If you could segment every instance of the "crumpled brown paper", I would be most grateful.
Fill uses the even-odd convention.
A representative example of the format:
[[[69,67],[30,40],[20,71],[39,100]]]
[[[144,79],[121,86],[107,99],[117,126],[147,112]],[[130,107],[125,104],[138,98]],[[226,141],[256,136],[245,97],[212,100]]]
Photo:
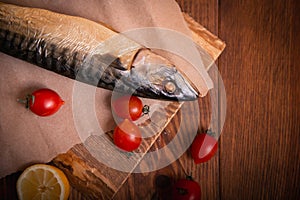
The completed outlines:
[[[78,135],[74,120],[74,116],[72,104],[73,99],[74,81],[45,70],[10,56],[0,53],[0,75],[1,73],[0,84],[1,103],[0,110],[0,178],[21,169],[33,163],[42,162],[47,162],[54,158],[59,153],[65,152],[75,144],[83,142]],[[135,28],[156,26],[175,30],[190,36],[190,32],[185,24],[179,8],[175,1],[171,0],[150,0],[133,1],[123,0],[92,0],[87,2],[83,0],[73,1],[70,0],[46,1],[33,0],[29,1],[10,0],[5,2],[26,6],[43,8],[57,12],[72,15],[80,16],[88,19],[107,24],[117,31],[121,32]],[[16,101],[34,90],[43,87],[51,88],[57,92],[65,102],[64,106],[54,115],[49,117],[39,117],[24,108],[25,107]],[[111,130],[115,125],[111,112],[110,103],[111,92],[97,87],[95,95],[97,115],[101,128],[105,131]],[[194,76],[190,79],[196,81],[195,85],[199,84],[203,84],[203,78],[210,82],[208,75],[204,73],[204,77]],[[195,74],[192,68],[190,72],[186,70],[187,76]],[[200,82],[196,82],[199,78]]]

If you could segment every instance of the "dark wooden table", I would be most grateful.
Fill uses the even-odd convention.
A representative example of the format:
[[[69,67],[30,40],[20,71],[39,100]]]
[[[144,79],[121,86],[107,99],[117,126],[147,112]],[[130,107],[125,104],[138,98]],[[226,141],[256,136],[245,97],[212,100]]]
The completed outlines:
[[[116,200],[125,196],[135,199],[150,199],[153,192],[153,175],[162,173],[183,175],[182,168],[189,169],[202,186],[202,199],[222,199],[226,200],[237,199],[300,199],[300,191],[300,96],[299,92],[300,78],[300,66],[298,65],[300,56],[300,16],[299,12],[300,6],[299,1],[293,0],[282,1],[278,0],[248,0],[244,1],[232,0],[177,0],[183,10],[188,13],[197,21],[226,42],[227,46],[217,63],[226,89],[227,101],[227,113],[225,125],[220,140],[218,154],[206,164],[195,166],[190,161],[182,159],[163,169],[146,175],[138,174],[131,175],[117,195]]]
[[[300,67],[297,62],[300,57],[300,15],[298,11],[300,7],[299,1],[295,0],[282,1],[278,0],[248,0],[244,1],[234,0],[177,0],[183,11],[187,12],[197,21],[226,42],[227,46],[217,63],[221,75],[225,85],[227,98],[227,113],[225,125],[219,143],[219,149],[217,155],[207,163],[195,166],[185,153],[179,160],[160,170],[145,174],[132,174],[116,195],[114,199],[151,199],[154,192],[154,179],[156,175],[161,174],[172,175],[177,178],[184,177],[184,171],[188,171],[201,184],[202,192],[202,199],[220,199],[224,200],[247,199],[300,199],[300,193],[300,99]],[[82,196],[73,191],[71,199]],[[14,185],[14,180],[8,180],[7,187]]]

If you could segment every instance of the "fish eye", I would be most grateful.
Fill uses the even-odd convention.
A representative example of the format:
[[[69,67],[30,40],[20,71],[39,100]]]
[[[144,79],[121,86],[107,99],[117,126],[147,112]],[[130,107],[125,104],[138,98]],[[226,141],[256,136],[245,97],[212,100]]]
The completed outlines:
[[[176,86],[174,82],[170,81],[169,81],[165,83],[164,86],[165,90],[169,93],[174,93],[176,90]]]

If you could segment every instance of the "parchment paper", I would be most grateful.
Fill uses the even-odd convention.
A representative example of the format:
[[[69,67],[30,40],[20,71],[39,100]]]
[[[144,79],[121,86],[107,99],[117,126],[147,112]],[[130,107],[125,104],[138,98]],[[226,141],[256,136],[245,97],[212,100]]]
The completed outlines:
[[[74,122],[74,118],[72,105],[74,85],[74,81],[4,54],[0,52],[0,93],[1,97],[0,116],[0,177],[3,177],[18,170],[22,170],[27,166],[39,162],[48,162],[58,154],[65,152],[74,145],[82,142],[77,132]],[[184,21],[180,10],[175,1],[171,0],[141,0],[137,1],[133,0],[104,0],[100,1],[94,0],[89,1],[81,0],[74,1],[68,0],[47,1],[33,0],[27,1],[11,0],[6,2],[25,6],[38,7],[66,14],[79,16],[99,22],[103,22],[119,32],[126,31],[135,28],[157,26],[175,30],[190,36],[190,32],[187,27]],[[17,99],[23,97],[30,92],[43,87],[51,88],[57,92],[66,103],[57,113],[49,117],[39,117],[24,108],[24,106],[17,102]],[[111,92],[97,87],[95,98],[96,99],[95,106],[98,118],[101,128],[105,131],[112,130],[115,125],[111,112],[110,103]],[[205,88],[207,91],[211,86],[210,79],[203,67],[203,76],[199,77],[192,68],[185,68],[189,66],[181,66],[181,68],[192,81],[197,88]]]

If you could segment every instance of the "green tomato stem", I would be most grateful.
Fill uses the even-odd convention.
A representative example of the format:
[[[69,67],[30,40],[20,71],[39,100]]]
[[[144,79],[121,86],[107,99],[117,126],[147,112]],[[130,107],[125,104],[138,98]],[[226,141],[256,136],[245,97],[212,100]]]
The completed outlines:
[[[150,110],[150,106],[148,105],[144,105],[142,111],[143,115],[149,114]]]
[[[212,137],[216,138],[216,133],[214,132],[210,129],[208,129],[207,131],[206,129],[206,134]]]
[[[25,104],[25,108],[28,109],[29,109],[30,105],[30,100],[32,104],[34,104],[35,98],[35,96],[31,94],[28,94],[26,97],[26,99],[17,99],[17,102],[24,104]]]

